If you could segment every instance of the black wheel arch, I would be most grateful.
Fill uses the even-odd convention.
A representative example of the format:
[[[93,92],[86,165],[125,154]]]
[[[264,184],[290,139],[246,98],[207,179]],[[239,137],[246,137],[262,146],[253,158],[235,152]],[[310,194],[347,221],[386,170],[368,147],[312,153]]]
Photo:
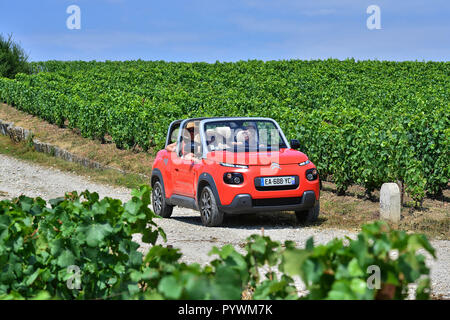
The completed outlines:
[[[152,189],[156,181],[160,181],[163,191],[164,197],[165,195],[165,190],[163,177],[161,171],[158,169],[156,168],[152,170],[151,181],[150,180]]]
[[[219,194],[217,189],[216,184],[213,178],[209,173],[205,172],[200,174],[198,179],[197,186],[197,200],[196,198],[197,204],[200,198],[200,194],[202,190],[205,186],[210,186],[211,189],[215,198],[217,204],[220,209],[221,205],[222,207]]]

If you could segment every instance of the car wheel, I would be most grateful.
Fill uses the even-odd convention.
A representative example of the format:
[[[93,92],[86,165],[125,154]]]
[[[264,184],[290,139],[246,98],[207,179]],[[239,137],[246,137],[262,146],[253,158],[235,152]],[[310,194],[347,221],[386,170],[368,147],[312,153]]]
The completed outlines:
[[[152,191],[152,204],[154,213],[164,218],[169,218],[171,215],[173,210],[173,206],[167,204],[164,192],[161,184],[160,181],[156,181],[153,186]]]
[[[202,190],[200,195],[199,206],[201,217],[202,222],[204,226],[212,227],[221,225],[224,217],[224,212],[220,211],[217,205],[216,200],[212,191],[209,186],[205,186]]]
[[[298,222],[303,223],[311,223],[317,221],[319,215],[320,209],[320,202],[316,201],[315,205],[313,207],[308,210],[301,211],[297,211],[295,212],[297,219]]]

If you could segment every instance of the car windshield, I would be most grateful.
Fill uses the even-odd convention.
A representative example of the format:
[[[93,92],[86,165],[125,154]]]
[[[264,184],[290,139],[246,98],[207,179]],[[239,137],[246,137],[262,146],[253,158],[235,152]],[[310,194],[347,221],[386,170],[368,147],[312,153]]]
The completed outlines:
[[[205,134],[208,151],[223,151],[223,150],[235,152],[264,151],[274,151],[287,147],[277,127],[273,121],[267,120],[225,120],[205,123]]]

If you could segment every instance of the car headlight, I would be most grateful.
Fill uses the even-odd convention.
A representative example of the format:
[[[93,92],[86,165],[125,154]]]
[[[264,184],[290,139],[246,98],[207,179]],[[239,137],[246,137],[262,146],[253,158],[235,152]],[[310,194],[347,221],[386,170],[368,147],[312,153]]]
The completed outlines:
[[[309,164],[310,162],[310,160],[307,160],[298,164],[299,166],[303,166]]]
[[[239,168],[246,169],[249,167],[246,165],[242,165],[234,164],[224,163],[220,162],[220,165],[226,167]]]
[[[230,184],[242,184],[244,180],[243,176],[241,173],[233,172],[228,172],[224,174],[223,179],[225,183]]]
[[[314,168],[306,170],[306,173],[305,173],[307,180],[312,181],[316,180],[318,177],[318,172],[316,168]]]

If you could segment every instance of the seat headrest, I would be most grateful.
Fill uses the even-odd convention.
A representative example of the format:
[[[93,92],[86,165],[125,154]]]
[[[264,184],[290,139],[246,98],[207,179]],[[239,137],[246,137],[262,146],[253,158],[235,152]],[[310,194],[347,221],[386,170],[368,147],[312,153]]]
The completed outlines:
[[[208,139],[212,137],[215,136],[216,133],[214,129],[207,129],[205,133],[206,133],[207,140]]]
[[[236,134],[236,138],[237,142],[241,142],[245,141],[244,135],[244,131],[242,131],[244,130],[240,131]]]
[[[215,130],[218,133],[226,139],[228,140],[231,136],[231,128],[229,127],[223,126],[225,127],[216,127]]]

